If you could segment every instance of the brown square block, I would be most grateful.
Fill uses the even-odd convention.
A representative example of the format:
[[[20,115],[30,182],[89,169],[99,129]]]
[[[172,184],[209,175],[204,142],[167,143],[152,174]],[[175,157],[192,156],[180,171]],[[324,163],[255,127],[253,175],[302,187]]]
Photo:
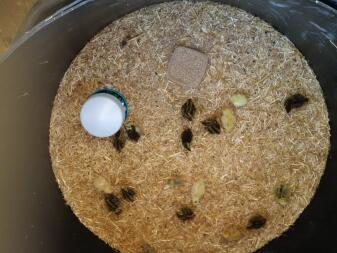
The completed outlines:
[[[197,88],[203,79],[205,75],[208,65],[208,59],[207,55],[193,49],[188,48],[184,47],[177,47],[174,51],[169,63],[168,68],[168,79],[173,82],[177,83],[181,85],[187,89],[193,89]]]

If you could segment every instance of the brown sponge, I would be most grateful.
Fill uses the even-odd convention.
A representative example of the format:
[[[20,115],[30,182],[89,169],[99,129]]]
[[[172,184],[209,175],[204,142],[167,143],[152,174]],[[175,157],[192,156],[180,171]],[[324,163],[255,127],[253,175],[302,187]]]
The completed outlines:
[[[196,89],[204,78],[208,65],[208,59],[207,55],[193,49],[188,48],[184,47],[177,47],[174,51],[171,57],[168,68],[168,79],[173,82],[177,83],[181,85],[187,89]]]

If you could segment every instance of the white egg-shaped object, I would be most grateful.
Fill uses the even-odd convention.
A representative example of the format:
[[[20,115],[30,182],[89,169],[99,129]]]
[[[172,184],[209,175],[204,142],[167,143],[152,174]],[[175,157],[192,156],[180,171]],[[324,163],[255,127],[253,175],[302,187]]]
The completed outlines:
[[[98,93],[90,96],[87,101],[83,105],[80,114],[80,120],[83,127],[89,134],[100,138],[112,136],[119,131],[123,124],[126,119],[126,108],[120,100],[114,96],[108,93]]]

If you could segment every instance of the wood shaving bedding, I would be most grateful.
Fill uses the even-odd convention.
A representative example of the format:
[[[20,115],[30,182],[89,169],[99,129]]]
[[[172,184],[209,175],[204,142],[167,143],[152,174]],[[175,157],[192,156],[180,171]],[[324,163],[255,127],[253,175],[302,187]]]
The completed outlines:
[[[75,59],[64,76],[54,102],[50,126],[50,149],[53,171],[67,203],[83,224],[118,252],[127,253],[164,252],[206,253],[225,252],[242,253],[253,252],[289,228],[309,203],[317,187],[325,167],[329,146],[329,130],[327,110],[318,81],[302,55],[287,38],[276,31],[268,24],[260,19],[237,8],[210,2],[171,2],[145,8],[130,14],[112,23],[90,41]],[[81,106],[91,93],[106,84],[110,84],[125,95],[130,107],[128,123],[135,125],[141,134],[137,142],[127,141],[124,148],[118,153],[113,146],[113,138],[100,139],[89,136],[80,125],[79,114]],[[168,60],[177,46],[190,47],[206,54],[210,60],[206,75],[197,90],[187,90],[167,80]],[[201,122],[224,108],[233,108],[235,117],[234,128],[214,135],[207,132]],[[308,103],[287,113],[284,106],[285,99],[299,92],[309,99]],[[196,109],[192,122],[181,116],[181,107],[190,97],[194,101]],[[193,204],[191,192],[194,183],[203,181],[202,198]],[[189,145],[191,152],[181,144],[181,133],[188,127],[193,133],[193,140]],[[110,211],[106,202],[105,188],[118,199],[117,203],[110,195],[109,204],[119,203],[120,215]],[[229,99],[237,94],[244,94],[248,101],[244,106],[235,108]],[[120,189],[134,189],[131,202],[124,200]],[[104,177],[104,191],[95,189],[95,179]],[[284,185],[288,191],[285,198],[283,192],[279,200],[275,193]],[[188,218],[185,222],[178,218],[178,213]]]

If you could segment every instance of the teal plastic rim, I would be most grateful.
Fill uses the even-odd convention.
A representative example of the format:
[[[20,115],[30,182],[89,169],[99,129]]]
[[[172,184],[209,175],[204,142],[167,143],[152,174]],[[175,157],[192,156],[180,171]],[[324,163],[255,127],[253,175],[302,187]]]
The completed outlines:
[[[128,104],[126,98],[119,92],[113,89],[108,87],[104,87],[99,89],[92,94],[91,95],[91,96],[97,94],[101,94],[101,93],[105,94],[109,94],[113,96],[119,100],[124,108],[125,108],[125,120],[127,119],[128,115]]]

